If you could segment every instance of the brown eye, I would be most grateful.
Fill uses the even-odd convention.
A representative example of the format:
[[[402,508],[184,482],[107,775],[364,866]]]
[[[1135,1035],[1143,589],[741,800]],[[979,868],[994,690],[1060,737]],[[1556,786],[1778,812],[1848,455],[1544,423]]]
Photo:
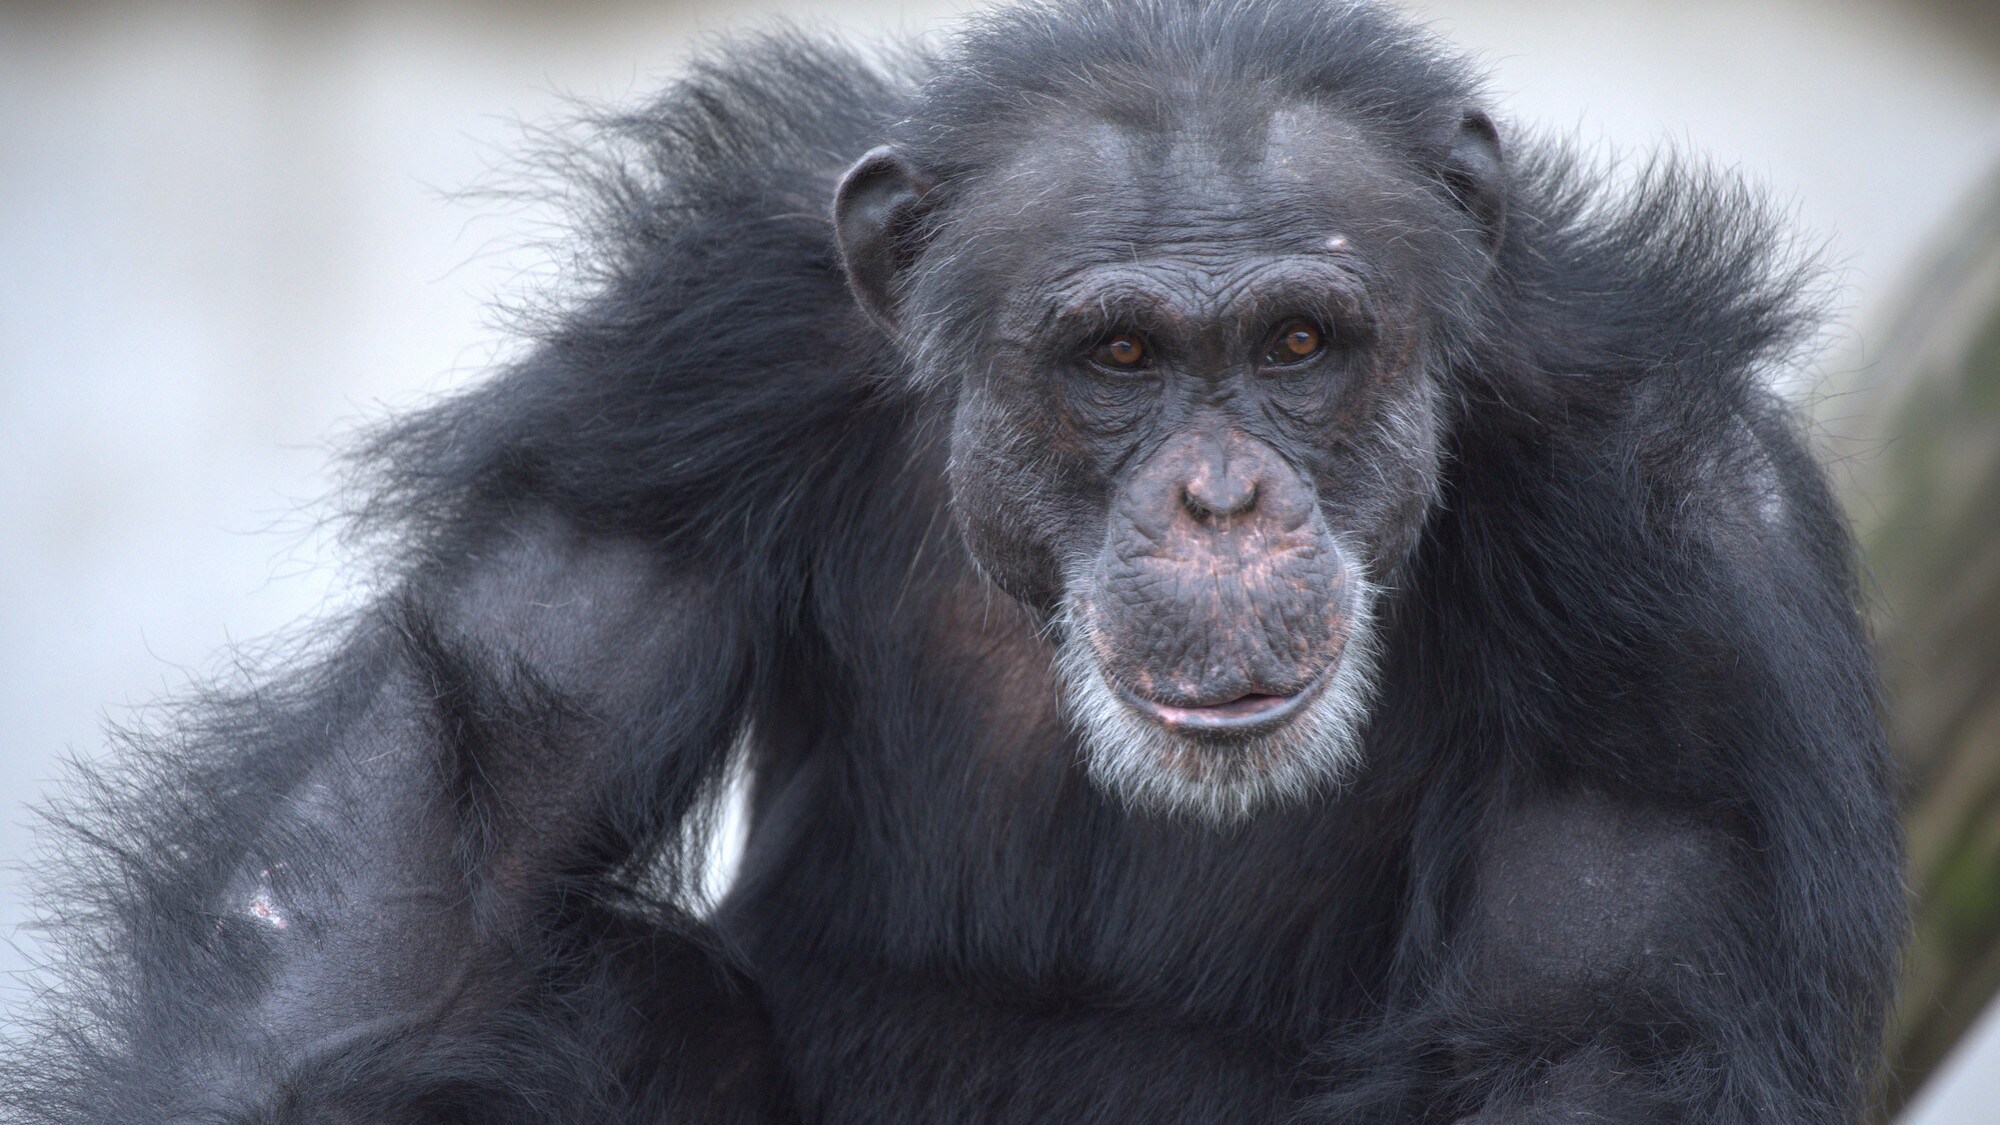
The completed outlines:
[[[1110,337],[1094,347],[1089,355],[1092,361],[1103,367],[1120,370],[1136,370],[1145,367],[1151,356],[1143,338],[1131,333],[1121,333]]]
[[[1301,319],[1295,319],[1282,323],[1275,332],[1264,359],[1267,365],[1279,366],[1301,362],[1319,353],[1324,348],[1324,339],[1321,330],[1311,322]]]

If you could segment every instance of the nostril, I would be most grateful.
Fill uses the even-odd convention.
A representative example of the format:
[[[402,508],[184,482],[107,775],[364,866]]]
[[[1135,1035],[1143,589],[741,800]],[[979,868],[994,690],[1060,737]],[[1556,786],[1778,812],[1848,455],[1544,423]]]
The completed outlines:
[[[1206,487],[1192,483],[1182,489],[1183,505],[1192,517],[1201,522],[1210,522],[1235,516],[1251,511],[1256,505],[1259,490],[1256,480],[1242,482],[1226,482],[1223,487]]]

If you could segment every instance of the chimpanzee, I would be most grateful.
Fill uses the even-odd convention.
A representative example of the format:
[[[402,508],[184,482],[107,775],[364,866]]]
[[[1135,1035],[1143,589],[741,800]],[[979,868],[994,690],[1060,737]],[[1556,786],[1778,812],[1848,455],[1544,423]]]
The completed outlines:
[[[734,42],[567,162],[592,195],[578,292],[492,380],[374,434],[361,524],[386,550],[379,599],[317,635],[311,655],[151,726],[62,813],[82,835],[55,901],[69,937],[62,978],[12,1049],[6,1102],[19,1121],[90,1123],[1846,1122],[1863,1112],[1901,924],[1897,832],[1849,541],[1794,418],[1769,385],[1810,331],[1814,274],[1760,199],[1730,176],[1667,159],[1618,184],[1562,147],[1495,124],[1468,63],[1392,13],[1318,0],[1062,0],[983,15],[946,46],[869,55],[789,31]],[[725,779],[750,776],[742,868],[718,903],[689,894]]]

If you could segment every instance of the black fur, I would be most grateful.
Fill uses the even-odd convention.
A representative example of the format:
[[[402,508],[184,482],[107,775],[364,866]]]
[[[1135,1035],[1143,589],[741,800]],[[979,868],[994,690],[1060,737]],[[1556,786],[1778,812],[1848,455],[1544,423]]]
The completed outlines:
[[[940,199],[976,180],[1011,130],[1122,81],[1325,100],[1418,160],[1478,86],[1461,61],[1389,15],[1301,0],[1090,0],[993,14],[940,55],[904,51],[891,65],[787,32],[724,47],[570,166],[593,195],[584,293],[543,324],[531,355],[478,388],[384,429],[364,456],[375,490],[362,521],[394,548],[381,598],[277,674],[165,713],[58,810],[73,839],[49,891],[66,958],[12,1045],[0,1102],[20,1122],[352,1122],[1535,1121],[1846,1122],[1863,1110],[1901,924],[1897,832],[1845,529],[1789,413],[1766,384],[1811,327],[1810,284],[1768,208],[1731,178],[1664,160],[1618,188],[1562,148],[1507,129],[1506,219],[1491,275],[1433,312],[1449,348],[1450,439],[1441,499],[1389,596],[1366,768],[1344,791],[1223,829],[1128,813],[1083,780],[1032,618],[975,573],[947,515],[940,436],[951,390],[915,377],[845,289],[827,214],[836,178],[863,151],[894,140],[940,176]],[[686,911],[701,827],[737,746],[754,766],[754,827],[742,877],[708,919]]]

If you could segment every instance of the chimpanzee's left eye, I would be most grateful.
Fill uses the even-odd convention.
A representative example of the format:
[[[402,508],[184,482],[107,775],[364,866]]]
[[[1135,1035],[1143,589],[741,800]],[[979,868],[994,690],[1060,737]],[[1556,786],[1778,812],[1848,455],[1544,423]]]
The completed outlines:
[[[1324,334],[1317,324],[1302,318],[1295,318],[1281,323],[1273,332],[1263,358],[1264,365],[1283,366],[1302,362],[1319,354],[1325,347]]]
[[[1123,332],[1106,338],[1091,349],[1089,356],[1092,361],[1101,367],[1122,371],[1134,371],[1142,369],[1150,364],[1151,357],[1150,350],[1144,338],[1135,333]]]

